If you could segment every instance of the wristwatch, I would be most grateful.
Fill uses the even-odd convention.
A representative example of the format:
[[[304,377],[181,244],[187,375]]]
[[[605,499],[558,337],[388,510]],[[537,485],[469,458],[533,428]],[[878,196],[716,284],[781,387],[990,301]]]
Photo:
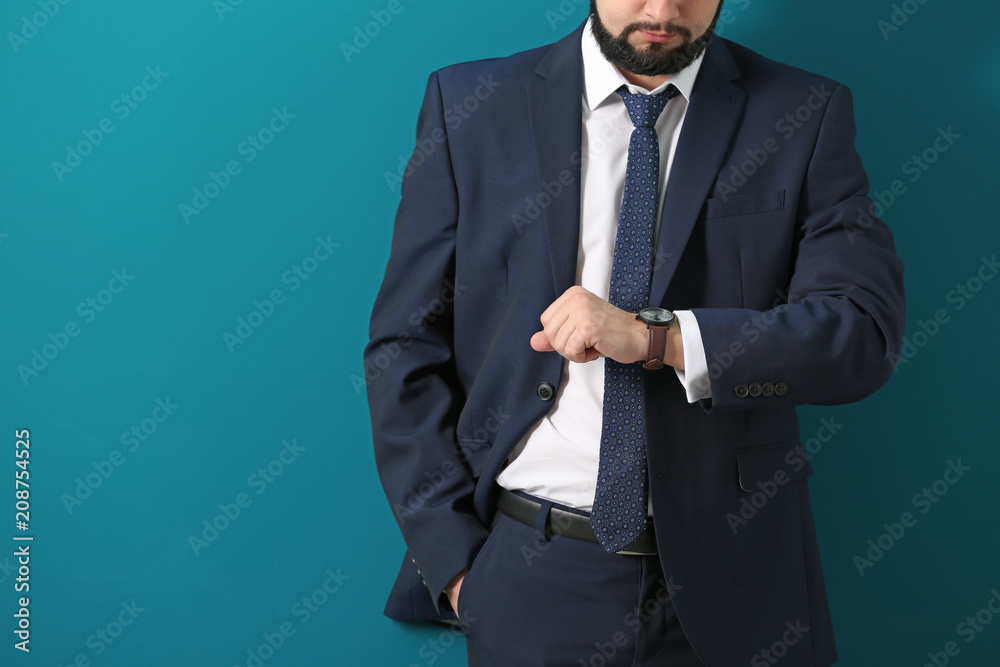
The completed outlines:
[[[666,338],[670,325],[676,320],[672,311],[661,308],[651,307],[640,310],[635,319],[646,323],[649,333],[649,344],[647,358],[642,367],[648,370],[658,370],[664,367],[664,359],[666,348]]]

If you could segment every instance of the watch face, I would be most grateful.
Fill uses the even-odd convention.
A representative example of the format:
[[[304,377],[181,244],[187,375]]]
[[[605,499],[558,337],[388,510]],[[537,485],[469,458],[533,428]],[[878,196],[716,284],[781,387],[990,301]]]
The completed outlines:
[[[652,307],[643,309],[639,313],[640,319],[649,324],[658,325],[662,325],[669,324],[674,321],[675,317],[671,311],[665,309]]]

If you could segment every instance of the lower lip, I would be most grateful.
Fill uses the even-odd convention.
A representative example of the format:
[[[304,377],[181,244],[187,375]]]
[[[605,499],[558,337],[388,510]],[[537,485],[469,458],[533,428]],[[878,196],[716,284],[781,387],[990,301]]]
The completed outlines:
[[[676,35],[672,34],[657,34],[645,32],[640,30],[639,32],[642,36],[651,41],[656,42],[666,42],[674,39]]]

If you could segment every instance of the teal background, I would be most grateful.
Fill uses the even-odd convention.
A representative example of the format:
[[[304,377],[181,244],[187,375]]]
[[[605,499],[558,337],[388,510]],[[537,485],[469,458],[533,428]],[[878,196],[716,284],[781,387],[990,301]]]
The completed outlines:
[[[410,152],[426,75],[453,62],[510,53],[556,40],[586,18],[583,0],[483,2],[399,0],[400,12],[349,59],[342,49],[389,1],[104,3],[12,0],[0,7],[0,126],[3,130],[0,193],[0,451],[7,480],[0,485],[0,665],[254,665],[248,654],[284,625],[295,630],[262,665],[464,665],[464,643],[451,632],[394,624],[380,613],[404,549],[375,473],[365,396],[357,387],[369,313],[387,256],[398,191],[386,181]],[[960,310],[948,294],[1000,250],[996,205],[1000,51],[995,4],[929,0],[885,39],[877,24],[894,11],[890,3],[740,0],[729,2],[719,32],[769,56],[838,79],[854,90],[859,145],[874,190],[887,191],[898,178],[907,189],[885,210],[907,268],[908,340],[941,308],[949,317],[878,394],[856,405],[801,409],[805,441],[829,419],[843,426],[814,455],[813,497],[842,666],[921,665],[952,640],[961,648],[951,665],[994,666],[1000,653],[1000,617],[965,642],[955,626],[984,607],[1000,584],[997,409],[999,279],[986,283]],[[14,650],[14,432],[31,430],[31,654]],[[853,560],[908,510],[917,521],[862,577]],[[240,172],[186,224],[178,207],[235,159]],[[923,515],[911,500],[957,460],[972,469]],[[915,183],[903,170],[906,160],[930,147],[940,127],[961,136]],[[285,300],[232,352],[223,337],[276,289]],[[107,117],[115,128],[60,181],[52,166]],[[71,322],[80,329],[42,370],[24,380],[19,369]],[[250,163],[238,146],[270,123],[275,108],[294,117]],[[249,505],[197,553],[189,541],[242,493]],[[168,398],[177,408],[132,452],[120,440]],[[167,74],[124,119],[111,105],[143,81],[147,66]],[[78,305],[96,297],[121,270],[135,277],[90,322]],[[313,253],[320,237],[336,247],[295,290],[286,273]],[[12,44],[11,37],[47,3],[58,10],[28,40]],[[266,483],[257,475],[293,440],[303,450]],[[111,644],[97,638],[119,616],[132,603],[142,610]],[[111,464],[112,473],[80,503],[67,506],[79,483]],[[299,600],[321,590],[331,571],[340,587],[305,617]]]

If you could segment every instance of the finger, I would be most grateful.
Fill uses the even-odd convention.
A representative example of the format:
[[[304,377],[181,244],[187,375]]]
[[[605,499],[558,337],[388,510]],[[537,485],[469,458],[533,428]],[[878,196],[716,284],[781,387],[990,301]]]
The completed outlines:
[[[565,303],[561,303],[557,300],[546,311],[547,315],[546,320],[543,324],[543,331],[551,347],[561,353],[562,348],[559,341],[564,329],[567,325],[571,312],[567,307]]]
[[[575,313],[567,312],[565,319],[561,324],[558,329],[550,331],[547,327],[546,332],[553,348],[563,356],[568,359],[575,361],[577,360],[577,356],[583,349],[574,338],[576,334],[576,317]]]
[[[540,317],[540,321],[543,327],[548,325],[555,314],[562,309],[567,297],[567,292],[564,292],[544,310]]]
[[[545,309],[540,318],[542,325],[546,326],[553,317],[560,312],[573,309],[575,303],[577,303],[581,295],[592,295],[592,293],[580,286],[571,286]]]
[[[568,324],[560,331],[557,348],[562,350],[563,356],[570,360],[578,363],[584,361],[587,346],[586,341],[577,327],[574,322],[573,324]]]
[[[594,360],[602,356],[598,350],[593,345],[591,341],[578,327],[566,342],[566,358],[578,363],[586,363]]]
[[[554,349],[550,343],[544,331],[539,331],[532,335],[530,342],[532,349],[539,352],[547,352],[554,351]]]

